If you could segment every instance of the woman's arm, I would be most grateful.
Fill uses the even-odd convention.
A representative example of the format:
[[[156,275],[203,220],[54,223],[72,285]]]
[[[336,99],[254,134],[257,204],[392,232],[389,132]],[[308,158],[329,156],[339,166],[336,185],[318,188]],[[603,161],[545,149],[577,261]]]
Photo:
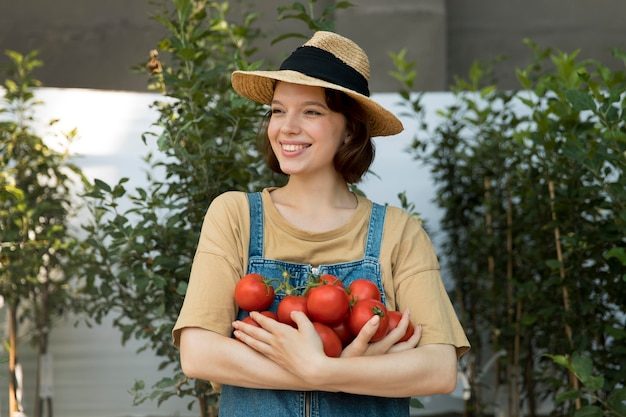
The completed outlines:
[[[324,355],[321,342],[310,320],[302,312],[293,312],[292,317],[299,327],[295,329],[258,314],[252,312],[253,319],[263,327],[259,328],[239,322],[235,322],[235,336],[263,355],[317,390],[350,392],[357,394],[393,397],[419,396],[452,392],[456,384],[457,362],[455,349],[452,345],[440,344],[432,344],[396,352],[367,356],[329,358]]]
[[[342,391],[368,395],[373,395],[387,397],[407,397],[451,393],[456,386],[457,368],[456,354],[453,345],[432,344],[401,352],[374,356],[365,356],[346,358],[330,358],[324,361],[320,361],[318,366],[312,365],[308,370],[309,374],[308,378],[321,390],[332,391]]]
[[[186,376],[219,383],[251,388],[279,389],[292,390],[311,390],[315,388],[298,376],[289,372],[272,361],[239,341],[232,339],[211,331],[196,327],[186,327],[181,330],[180,341],[180,358],[182,370]]]

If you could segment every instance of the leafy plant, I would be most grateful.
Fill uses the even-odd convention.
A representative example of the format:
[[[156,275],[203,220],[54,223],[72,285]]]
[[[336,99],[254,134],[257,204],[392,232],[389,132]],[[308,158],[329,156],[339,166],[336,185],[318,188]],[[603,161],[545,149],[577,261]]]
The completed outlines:
[[[466,405],[470,414],[485,415],[487,404],[485,389],[506,390],[508,414],[516,417],[525,405],[530,415],[536,415],[537,405],[544,396],[554,399],[565,383],[573,390],[580,390],[580,380],[571,369],[567,376],[555,367],[536,362],[540,354],[563,355],[581,347],[594,358],[594,364],[606,380],[601,390],[605,395],[624,381],[626,353],[623,347],[625,301],[624,264],[619,262],[624,253],[626,182],[624,175],[626,143],[626,71],[612,70],[597,61],[579,60],[576,52],[570,54],[541,48],[528,41],[535,57],[531,65],[517,71],[521,89],[503,92],[487,80],[491,73],[488,66],[473,65],[468,80],[459,79],[453,88],[457,102],[440,111],[441,122],[415,137],[412,152],[416,159],[430,167],[437,185],[436,201],[444,210],[442,229],[448,237],[443,256],[456,284],[454,298],[473,347],[465,365],[472,384],[472,400]],[[412,67],[399,53],[394,57],[404,105],[423,128],[420,97],[411,93]],[[490,361],[483,354],[488,351],[505,353],[497,362],[494,382],[481,381],[481,368]],[[568,413],[562,402],[555,402],[555,414]],[[615,57],[624,62],[624,54],[615,53]]]
[[[38,103],[33,92],[41,83],[33,77],[33,71],[42,64],[35,51],[25,55],[12,51],[6,51],[10,61],[4,84],[4,106],[0,110],[4,117],[0,123],[0,233],[2,240],[0,247],[0,294],[8,306],[9,317],[11,413],[20,407],[15,395],[15,369],[17,353],[18,325],[25,324],[32,329],[27,337],[37,348],[39,359],[48,352],[48,340],[56,317],[67,311],[79,309],[80,278],[73,260],[78,252],[77,240],[67,221],[78,208],[72,196],[83,177],[80,169],[70,162],[67,145],[77,132],[66,133],[59,143],[64,149],[59,151],[52,148],[34,132],[34,108]],[[43,371],[38,368],[34,416],[43,416],[43,401],[40,397],[39,374]],[[52,397],[46,400],[48,415],[52,415]]]
[[[353,4],[347,1],[334,1],[327,5],[320,13],[316,13],[316,8],[317,0],[310,0],[305,4],[298,1],[277,8],[279,21],[294,20],[304,23],[308,28],[311,33],[318,31],[334,31],[335,25],[335,18],[334,20],[335,11],[353,7]],[[274,44],[287,39],[294,38],[307,40],[310,36],[308,34],[297,32],[290,32],[278,36],[271,42]]]
[[[574,412],[574,417],[600,417],[605,416],[626,417],[626,388],[617,388],[608,393],[603,392],[605,382],[603,376],[593,374],[593,363],[590,355],[574,352],[571,356],[567,355],[547,355],[555,363],[567,369],[570,373],[574,374],[581,384],[580,388],[571,390],[565,390],[559,393],[556,397],[556,403],[563,403],[574,400],[585,400],[587,403]]]
[[[252,191],[281,180],[267,169],[255,147],[258,126],[264,115],[263,107],[239,96],[231,89],[230,75],[234,69],[256,70],[261,62],[251,62],[251,41],[260,35],[253,27],[256,15],[247,12],[242,19],[231,15],[228,2],[215,2],[195,0],[175,0],[171,11],[164,9],[155,17],[168,31],[167,37],[160,42],[149,63],[150,85],[165,96],[153,104],[160,114],[153,131],[142,136],[145,143],[155,140],[159,151],[158,158],[148,154],[146,160],[150,165],[147,186],[130,191],[126,189],[126,177],[113,186],[97,179],[87,195],[94,221],[84,226],[88,236],[85,244],[90,256],[84,263],[85,273],[97,289],[92,312],[98,321],[106,314],[114,314],[114,325],[121,330],[123,343],[133,337],[145,341],[143,349],[152,349],[162,360],[158,369],[168,369],[168,374],[147,391],[143,381],[137,381],[132,389],[137,404],[152,398],[160,404],[172,396],[193,397],[189,409],[196,400],[202,417],[215,414],[218,395],[207,381],[190,380],[181,372],[177,351],[171,341],[171,332],[181,307],[204,215],[208,206],[215,197],[228,190]],[[128,210],[119,209],[124,198],[131,203]],[[159,52],[167,57],[160,62]]]

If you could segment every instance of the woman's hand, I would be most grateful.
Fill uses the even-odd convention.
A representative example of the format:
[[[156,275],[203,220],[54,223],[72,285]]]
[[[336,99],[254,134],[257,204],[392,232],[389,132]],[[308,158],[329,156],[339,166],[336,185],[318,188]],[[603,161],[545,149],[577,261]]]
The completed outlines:
[[[407,341],[395,344],[404,336],[409,324],[409,311],[405,310],[400,321],[397,326],[382,339],[373,343],[369,342],[376,332],[380,319],[378,315],[373,316],[363,327],[359,333],[355,338],[342,352],[341,357],[350,357],[359,356],[378,355],[388,353],[398,352],[411,349],[416,347],[421,337],[421,325],[417,325],[413,334]]]
[[[251,317],[262,327],[256,327],[240,321],[233,322],[235,337],[288,371],[306,380],[313,378],[320,362],[326,358],[321,340],[311,322],[305,314],[299,311],[291,312],[291,319],[296,323],[297,329],[265,316],[257,312],[250,312]]]

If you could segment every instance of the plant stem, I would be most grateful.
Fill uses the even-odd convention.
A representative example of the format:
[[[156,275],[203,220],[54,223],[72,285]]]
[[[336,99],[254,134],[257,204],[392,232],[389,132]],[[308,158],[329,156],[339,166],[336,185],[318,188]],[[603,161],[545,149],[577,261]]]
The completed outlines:
[[[565,283],[566,276],[562,251],[560,240],[560,230],[557,224],[557,218],[555,208],[555,196],[554,183],[552,180],[548,180],[548,185],[550,200],[550,206],[552,219],[554,223],[554,238],[556,247],[557,259],[559,263],[559,273],[562,285],[561,286],[563,302],[566,317],[569,315],[570,311],[569,291]],[[574,349],[573,339],[573,335],[571,327],[565,319],[564,327],[565,333],[569,343],[570,349]],[[569,371],[569,376],[570,382],[574,390],[579,390],[579,383],[577,378],[573,372]],[[578,397],[575,401],[575,406],[577,410],[581,408],[581,402]]]
[[[17,354],[17,303],[13,304],[9,304],[8,330],[9,336],[9,417],[13,417],[13,415],[19,411],[19,405],[17,399],[17,383],[16,376]]]
[[[494,236],[493,227],[493,222],[491,210],[492,203],[491,202],[491,178],[487,176],[483,177],[484,195],[485,217],[485,222],[489,253],[487,257],[487,266],[488,274],[493,300],[497,299],[497,291],[495,275],[495,260],[491,251],[493,250],[493,240]],[[497,310],[494,308],[490,310],[492,315],[491,320],[492,326],[496,326],[496,328],[492,328],[492,346],[498,346],[499,340],[499,330],[496,325],[498,317]],[[499,389],[500,381],[500,362],[498,361],[495,365],[495,373],[494,390],[496,393]]]
[[[513,280],[513,234],[512,229],[513,225],[512,216],[512,201],[509,183],[507,182],[506,233],[507,269],[506,275],[507,279],[507,311],[508,325],[514,325],[514,336],[512,353],[509,357],[507,373],[509,377],[509,417],[519,417],[520,401],[519,374],[520,338],[520,327],[521,303],[519,300],[516,304],[516,315],[513,314],[513,289],[514,285]]]

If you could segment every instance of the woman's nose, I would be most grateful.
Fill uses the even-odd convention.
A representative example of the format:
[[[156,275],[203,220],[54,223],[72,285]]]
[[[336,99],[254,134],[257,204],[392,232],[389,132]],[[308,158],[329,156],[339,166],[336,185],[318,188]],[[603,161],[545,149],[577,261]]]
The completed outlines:
[[[300,130],[300,126],[299,121],[297,115],[290,114],[286,114],[284,118],[283,117],[283,122],[281,126],[281,131],[285,134],[297,134]]]

